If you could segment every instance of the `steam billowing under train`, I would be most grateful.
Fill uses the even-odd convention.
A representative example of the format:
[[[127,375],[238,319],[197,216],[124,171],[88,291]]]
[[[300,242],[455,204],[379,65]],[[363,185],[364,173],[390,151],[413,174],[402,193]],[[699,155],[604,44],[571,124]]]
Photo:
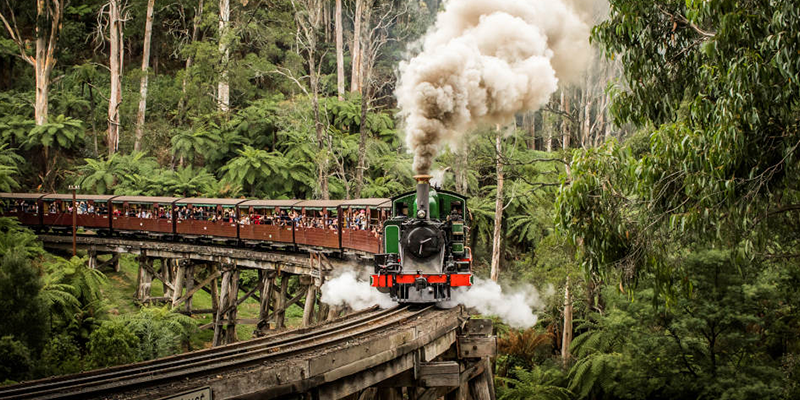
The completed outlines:
[[[371,276],[371,284],[382,292],[390,294],[393,300],[402,303],[436,303],[450,300],[452,287],[472,286],[471,250],[466,245],[468,227],[466,223],[466,198],[456,193],[431,188],[429,175],[414,176],[418,182],[416,191],[404,194],[392,199],[392,218],[383,223],[384,254],[375,255],[375,274]]]

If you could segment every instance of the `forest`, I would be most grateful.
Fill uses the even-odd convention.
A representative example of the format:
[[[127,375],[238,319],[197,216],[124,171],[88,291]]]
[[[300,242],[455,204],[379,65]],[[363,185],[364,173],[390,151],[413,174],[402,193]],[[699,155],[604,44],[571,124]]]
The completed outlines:
[[[531,283],[544,293],[534,328],[519,330],[498,322],[499,352],[495,365],[497,397],[504,399],[791,399],[800,398],[800,229],[800,5],[790,0],[563,0],[589,25],[587,66],[577,79],[564,80],[542,107],[518,113],[505,124],[480,126],[458,143],[446,146],[433,161],[432,174],[441,187],[468,195],[475,273],[510,287]],[[0,12],[0,192],[67,193],[70,184],[95,194],[272,199],[345,199],[394,196],[414,187],[412,162],[397,94],[401,66],[417,53],[440,12],[461,0],[4,0]],[[198,320],[155,306],[139,306],[125,289],[133,259],[124,259],[122,272],[89,269],[86,258],[46,252],[32,231],[10,218],[0,220],[0,385],[160,357],[207,346],[209,338],[196,331]],[[241,286],[254,285],[245,275]]]

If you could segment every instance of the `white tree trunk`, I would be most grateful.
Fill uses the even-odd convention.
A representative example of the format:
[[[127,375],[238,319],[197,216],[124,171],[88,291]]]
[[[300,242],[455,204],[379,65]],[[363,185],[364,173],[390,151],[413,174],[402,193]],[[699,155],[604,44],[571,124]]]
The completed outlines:
[[[352,51],[351,57],[352,61],[351,92],[361,92],[361,75],[360,77],[362,51],[361,50],[361,24],[363,9],[363,4],[364,0],[356,0],[356,7],[354,17],[354,27]]]
[[[111,0],[109,4],[109,27],[110,55],[109,62],[111,86],[110,91],[108,113],[108,152],[109,156],[113,155],[118,149],[120,133],[120,115],[119,110],[122,97],[121,90],[122,59],[123,55],[122,42],[122,37],[121,5],[119,0]]]
[[[335,35],[336,45],[337,67],[337,88],[338,98],[340,101],[344,100],[345,86],[344,61],[343,50],[343,37],[342,14],[342,0],[336,0],[335,17]]]
[[[570,119],[563,115],[562,120],[562,148],[567,150],[570,146],[570,141],[571,137],[570,128],[571,123]],[[562,111],[568,115],[570,114],[569,96],[567,92],[566,88],[563,88],[561,94],[561,107]]]
[[[504,198],[503,196],[504,176],[502,154],[502,134],[501,127],[498,126],[496,136],[496,154],[497,184],[496,201],[492,257],[491,264],[491,278],[494,282],[498,281],[501,258],[502,231],[503,207]]]
[[[569,293],[569,278],[568,276],[565,288],[564,317],[564,322],[562,334],[562,346],[561,352],[562,360],[565,366],[567,365],[570,355],[569,348],[571,344],[573,336],[573,326],[572,322],[573,318],[573,308]]]
[[[48,120],[48,100],[49,96],[50,72],[46,64],[46,57],[43,57],[44,51],[44,47],[41,43],[45,40],[40,38],[37,42],[35,69],[35,81],[36,85],[35,102],[35,119],[36,125],[43,125]]]
[[[142,61],[142,76],[140,86],[140,98],[137,116],[137,121],[134,147],[134,151],[140,151],[142,138],[143,139],[147,96],[149,60],[150,56],[152,30],[154,6],[155,0],[148,0],[144,41],[144,45]]]
[[[223,112],[228,112],[230,108],[228,66],[230,54],[228,32],[230,22],[230,0],[220,0],[219,9],[220,7],[219,32],[219,51],[221,55],[221,59],[222,69],[218,85],[218,109]]]
[[[54,2],[50,6],[46,0],[36,0],[37,11],[35,33],[35,57],[27,54],[30,40],[19,36],[20,29],[17,25],[13,10],[9,10],[11,18],[6,18],[5,14],[0,13],[0,18],[12,42],[16,44],[20,53],[20,57],[34,68],[36,90],[34,108],[35,122],[38,126],[46,123],[48,116],[48,105],[50,78],[51,73],[56,63],[55,52],[59,33],[62,26],[61,20],[63,13],[64,2]]]

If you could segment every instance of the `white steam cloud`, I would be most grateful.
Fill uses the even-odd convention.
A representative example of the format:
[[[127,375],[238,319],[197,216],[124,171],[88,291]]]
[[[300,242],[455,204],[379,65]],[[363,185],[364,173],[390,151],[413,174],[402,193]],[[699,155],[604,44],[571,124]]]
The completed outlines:
[[[529,284],[509,291],[509,293],[504,293],[500,285],[493,281],[476,278],[474,284],[466,290],[452,291],[452,303],[460,303],[467,307],[472,308],[485,315],[496,316],[513,328],[526,329],[534,326],[538,320],[535,310],[545,307],[538,290]],[[548,290],[547,295],[555,292],[551,286]]]
[[[508,123],[517,112],[540,109],[557,89],[559,80],[572,80],[578,77],[590,59],[589,26],[581,17],[588,14],[575,11],[584,2],[573,0],[448,0],[434,25],[421,42],[421,52],[409,61],[400,64],[400,77],[396,93],[401,113],[405,120],[406,141],[414,156],[414,170],[418,173],[429,173],[432,163],[442,145],[460,141],[463,136],[480,125]]]
[[[326,281],[321,287],[322,294],[321,301],[327,304],[335,306],[341,306],[346,305],[357,311],[363,310],[371,307],[377,305],[381,308],[389,308],[397,305],[391,299],[388,294],[381,293],[375,288],[371,287],[369,283],[363,280],[359,280],[357,274],[351,270],[345,270],[342,274],[338,276]]]
[[[533,327],[539,321],[535,310],[542,309],[544,305],[539,291],[531,285],[526,285],[504,292],[500,285],[495,282],[476,278],[474,284],[466,290],[452,290],[452,300],[444,305],[448,307],[460,304],[473,309],[484,315],[496,316],[512,327],[523,329]],[[360,279],[357,273],[351,270],[346,270],[339,275],[325,282],[321,288],[322,294],[321,301],[332,306],[348,306],[357,312],[377,305],[381,308],[389,308],[397,305],[388,294],[380,293],[367,282]],[[555,291],[551,286],[545,294],[550,297]]]

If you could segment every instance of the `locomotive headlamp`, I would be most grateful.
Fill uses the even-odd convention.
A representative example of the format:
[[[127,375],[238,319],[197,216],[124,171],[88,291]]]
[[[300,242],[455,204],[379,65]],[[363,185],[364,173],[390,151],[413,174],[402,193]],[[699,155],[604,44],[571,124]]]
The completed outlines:
[[[425,210],[419,210],[417,213],[417,218],[420,219],[425,219],[427,214]]]

